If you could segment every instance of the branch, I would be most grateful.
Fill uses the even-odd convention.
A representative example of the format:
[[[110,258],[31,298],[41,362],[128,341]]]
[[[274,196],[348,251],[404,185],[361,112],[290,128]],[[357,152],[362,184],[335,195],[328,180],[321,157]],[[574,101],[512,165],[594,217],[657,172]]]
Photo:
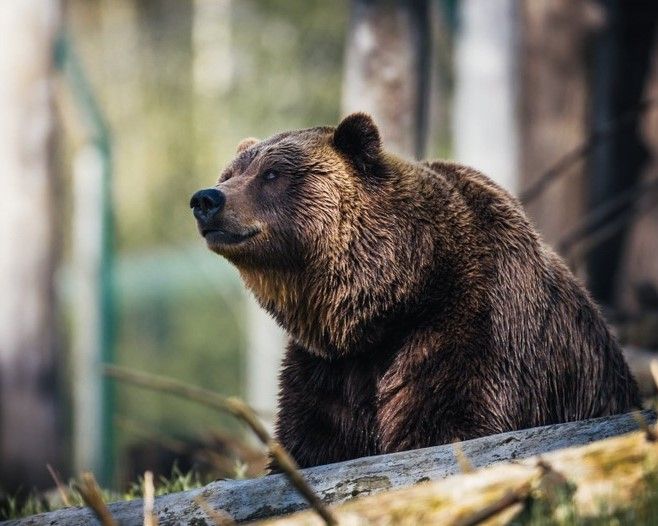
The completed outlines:
[[[575,264],[581,261],[595,248],[613,236],[625,226],[645,214],[658,205],[658,200],[648,198],[654,196],[647,196],[647,199],[643,199],[635,206],[618,215],[612,220],[604,224],[599,228],[591,233],[580,242],[576,249],[569,250],[564,256],[570,261]]]
[[[635,123],[643,113],[653,106],[658,100],[654,99],[647,99],[639,103],[636,107],[624,112],[605,126],[592,132],[585,141],[567,153],[545,172],[539,178],[520,194],[519,199],[526,206],[537,198],[554,182],[567,172],[569,168],[582,159],[587,157],[594,147],[598,145],[601,141],[606,140],[623,128]]]
[[[272,439],[267,430],[250,407],[240,399],[234,397],[226,398],[212,391],[194,386],[172,379],[145,373],[132,371],[118,366],[106,366],[105,373],[109,376],[118,380],[148,389],[176,395],[202,404],[222,412],[228,413],[244,422],[268,449],[280,468],[288,478],[294,487],[300,492],[315,511],[322,517],[326,524],[331,525],[336,524],[335,520],[328,509],[303,478],[294,460],[289,454],[276,440]]]
[[[90,508],[103,526],[118,526],[118,525],[104,501],[99,487],[93,475],[93,474],[86,472],[81,475],[81,481],[77,488],[86,505]]]
[[[605,201],[596,207],[583,218],[578,224],[559,240],[556,246],[560,253],[568,252],[572,246],[585,237],[590,236],[595,233],[597,229],[601,229],[612,221],[602,222],[612,213],[620,209],[626,208],[637,200],[658,189],[658,178],[653,178],[647,181],[641,181],[625,191]]]

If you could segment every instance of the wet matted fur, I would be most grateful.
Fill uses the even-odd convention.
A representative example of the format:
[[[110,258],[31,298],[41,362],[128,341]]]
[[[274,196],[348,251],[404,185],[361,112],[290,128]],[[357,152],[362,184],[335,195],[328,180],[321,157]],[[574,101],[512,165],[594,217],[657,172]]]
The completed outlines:
[[[453,163],[405,161],[383,150],[375,123],[365,114],[352,114],[335,127],[324,127],[288,132],[263,141],[248,138],[239,145],[237,158],[223,171],[216,186],[226,199],[222,209],[199,226],[216,229],[223,237],[205,236],[210,248],[235,263],[247,287],[288,332],[290,340],[282,368],[276,436],[302,467],[439,444],[529,427],[614,414],[640,405],[638,390],[618,346],[589,295],[556,254],[542,242],[517,200],[476,170]],[[238,242],[223,242],[226,231]]]

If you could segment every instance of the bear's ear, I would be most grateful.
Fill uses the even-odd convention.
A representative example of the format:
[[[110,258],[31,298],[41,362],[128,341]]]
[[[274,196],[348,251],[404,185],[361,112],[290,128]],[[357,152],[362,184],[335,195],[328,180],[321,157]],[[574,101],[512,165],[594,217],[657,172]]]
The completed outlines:
[[[251,137],[241,140],[237,147],[237,153],[241,153],[255,144],[261,141],[258,140],[258,139]]]
[[[364,113],[353,113],[342,120],[335,130],[333,137],[333,144],[335,148],[349,158],[364,175],[370,172],[378,163],[381,151],[381,141],[378,129],[370,116]]]

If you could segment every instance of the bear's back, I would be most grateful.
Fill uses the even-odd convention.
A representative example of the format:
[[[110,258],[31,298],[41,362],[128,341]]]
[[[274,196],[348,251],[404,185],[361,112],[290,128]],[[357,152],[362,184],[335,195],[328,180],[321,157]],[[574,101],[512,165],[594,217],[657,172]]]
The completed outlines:
[[[492,378],[508,378],[514,385],[499,383],[491,388],[497,391],[502,403],[509,404],[508,415],[514,415],[513,406],[517,406],[516,420],[509,423],[514,427],[534,426],[623,412],[639,404],[637,387],[622,356],[620,348],[608,329],[599,310],[583,287],[553,250],[545,244],[525,214],[519,202],[487,177],[473,169],[449,162],[432,162],[427,165],[448,182],[461,198],[474,223],[473,228],[479,238],[481,263],[486,269],[486,284],[482,288],[490,309],[490,345],[495,356],[490,362]]]

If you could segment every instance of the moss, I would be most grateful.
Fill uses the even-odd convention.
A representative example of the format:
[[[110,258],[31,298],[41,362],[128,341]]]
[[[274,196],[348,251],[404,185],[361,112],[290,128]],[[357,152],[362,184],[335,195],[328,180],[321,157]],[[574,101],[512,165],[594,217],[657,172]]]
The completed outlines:
[[[633,500],[628,502],[628,506],[620,510],[610,511],[603,501],[600,506],[600,511],[597,515],[585,517],[579,514],[573,504],[572,498],[575,488],[565,489],[555,500],[548,500],[542,496],[532,497],[527,501],[521,514],[514,519],[511,524],[517,526],[600,526],[633,524],[635,526],[654,526],[658,519],[658,471],[653,469],[645,474],[643,478],[642,490],[638,492]],[[610,471],[613,475],[615,470]]]

